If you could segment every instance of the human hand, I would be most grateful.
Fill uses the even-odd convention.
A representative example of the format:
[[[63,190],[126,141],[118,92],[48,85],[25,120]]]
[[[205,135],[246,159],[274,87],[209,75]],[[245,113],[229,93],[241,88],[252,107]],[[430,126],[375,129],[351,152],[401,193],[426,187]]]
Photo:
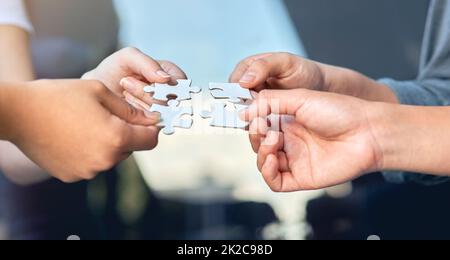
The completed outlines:
[[[143,87],[153,83],[174,83],[178,79],[182,79],[186,78],[185,73],[176,65],[168,61],[157,61],[148,56],[137,49],[129,47],[119,51],[107,58],[95,69],[85,74],[81,79],[96,80],[100,81],[114,93],[122,98],[126,98],[129,103],[134,104],[142,105],[146,107],[152,103],[151,96],[143,92]]]
[[[133,108],[106,88],[99,81],[71,80],[61,81],[38,81],[30,83],[26,86],[16,88],[19,94],[18,100],[27,100],[24,106],[15,105],[11,108],[14,112],[8,121],[13,122],[14,130],[11,134],[9,140],[15,144],[32,160],[55,177],[66,182],[72,182],[95,177],[97,173],[112,168],[115,164],[129,156],[134,151],[153,149],[157,144],[158,128],[154,126],[158,123],[159,119],[158,115],[144,115],[144,113]]]
[[[295,90],[263,90],[248,110],[244,111],[242,117],[251,122],[250,131],[250,137],[253,149],[258,153],[258,167],[270,188],[277,192],[289,192],[303,190],[314,190],[336,185],[352,180],[364,174],[380,169],[382,160],[382,153],[374,136],[367,110],[371,103],[348,96],[313,91],[301,89]],[[272,114],[281,115],[280,131],[271,131],[265,118]],[[272,126],[276,126],[277,122],[271,122]]]
[[[230,82],[240,83],[242,87],[248,88],[258,92],[264,89],[296,89],[301,88],[320,91],[330,92],[352,96],[371,101],[377,101],[393,103],[399,103],[395,93],[386,86],[375,81],[361,74],[351,70],[319,63],[288,53],[267,53],[249,57],[240,62],[230,76]]]

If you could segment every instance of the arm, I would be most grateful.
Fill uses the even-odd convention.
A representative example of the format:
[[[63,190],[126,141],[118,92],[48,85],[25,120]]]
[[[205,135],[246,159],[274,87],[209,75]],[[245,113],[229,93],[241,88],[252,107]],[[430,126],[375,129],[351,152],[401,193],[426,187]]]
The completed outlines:
[[[31,60],[29,41],[29,33],[23,29],[15,26],[5,25],[0,25],[0,36],[2,40],[0,43],[0,57],[3,57],[0,61],[0,81],[18,81],[16,82],[34,80],[34,73]],[[15,146],[8,142],[0,141],[0,169],[12,180],[18,183],[26,184],[35,182],[46,178],[47,174],[32,162]],[[6,104],[10,103],[7,99]]]
[[[4,83],[0,83],[0,123],[1,121],[0,128],[0,140],[11,140],[13,128],[11,124],[11,117],[10,119],[11,113],[7,111],[9,111],[8,104],[16,104],[15,98],[18,96],[17,91],[18,89]]]
[[[35,78],[33,69],[29,43],[30,41],[28,32],[16,26],[0,25],[0,36],[2,40],[0,42],[0,55],[2,58],[0,61],[0,81],[29,81]]]
[[[450,162],[449,158],[450,144],[450,107],[432,107],[398,106],[378,103],[370,104],[368,112],[374,135],[382,151],[383,157],[381,169],[386,171],[391,170],[428,173],[437,176],[450,176]]]
[[[450,146],[450,107],[418,107],[384,103],[370,102],[348,96],[301,89],[295,90],[263,90],[248,110],[243,113],[243,117],[251,122],[250,133],[253,147],[258,156],[258,166],[269,186],[276,191],[290,191],[319,189],[347,182],[368,173],[385,170],[393,170],[428,173],[437,176],[450,176],[450,161],[448,157]],[[281,130],[271,130],[267,124],[267,120],[260,120],[273,112],[283,116],[281,123]],[[270,125],[278,125],[272,121]]]
[[[126,158],[134,151],[153,149],[157,145],[159,129],[155,125],[159,121],[145,116],[143,112],[133,108],[98,81],[70,80],[62,81],[39,81],[27,83],[5,84],[0,84],[0,138],[10,141],[16,145],[31,159],[45,170],[63,181],[70,182],[86,179],[92,179],[100,172],[110,169],[117,163]]]

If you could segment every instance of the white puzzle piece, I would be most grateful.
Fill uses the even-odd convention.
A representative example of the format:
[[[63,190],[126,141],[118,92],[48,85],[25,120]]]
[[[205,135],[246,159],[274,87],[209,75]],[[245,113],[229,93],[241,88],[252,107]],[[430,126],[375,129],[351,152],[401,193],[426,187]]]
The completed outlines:
[[[191,87],[192,80],[177,80],[178,85],[174,86],[167,84],[160,84],[156,83],[150,86],[145,87],[144,90],[147,93],[153,93],[153,98],[157,100],[163,101],[167,101],[172,98],[178,101],[191,100],[191,94],[201,92],[201,88],[197,87]]]
[[[179,128],[190,129],[194,123],[192,119],[183,119],[182,116],[193,116],[193,107],[181,107],[177,106],[179,103],[175,100],[170,100],[168,104],[170,106],[164,106],[156,104],[152,105],[150,112],[159,112],[161,115],[161,123],[157,126],[164,127],[163,133],[167,135],[171,135],[175,133],[175,127]]]
[[[244,103],[245,101],[253,99],[250,90],[244,88],[239,85],[241,84],[235,83],[210,83],[210,84],[209,88],[212,96],[219,99],[229,99],[230,102],[235,103]]]
[[[222,103],[216,103],[211,106],[211,111],[203,111],[200,116],[205,119],[212,118],[210,125],[214,127],[231,128],[240,129],[244,129],[248,127],[248,123],[243,121],[239,117],[239,112],[246,108],[248,106],[235,105],[235,110],[228,110],[226,104]]]

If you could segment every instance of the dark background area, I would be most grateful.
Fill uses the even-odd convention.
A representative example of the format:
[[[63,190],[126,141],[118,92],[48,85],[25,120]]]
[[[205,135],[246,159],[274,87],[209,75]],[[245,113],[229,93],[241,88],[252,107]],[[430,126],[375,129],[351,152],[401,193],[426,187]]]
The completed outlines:
[[[285,0],[292,18],[298,30],[310,58],[322,62],[352,68],[374,78],[391,77],[398,79],[413,79],[417,73],[420,50],[429,1],[425,0],[341,0],[337,1],[323,0]]]
[[[337,1],[325,0],[285,0],[292,18],[298,30],[310,59],[321,62],[355,69],[375,79],[387,77],[403,80],[414,79],[417,74],[423,34],[429,4],[429,0],[341,0]],[[383,239],[449,239],[450,235],[448,200],[450,196],[450,183],[434,186],[424,186],[412,183],[398,185],[386,183],[380,174],[362,178],[354,182],[354,191],[350,196],[338,199],[325,196],[308,202],[307,213],[307,220],[312,229],[308,239],[365,239],[364,235],[376,235]]]
[[[0,185],[0,220],[6,218],[14,231],[10,238],[21,239],[61,239],[68,228],[74,231],[83,238],[126,239],[201,239],[210,234],[202,231],[229,230],[231,235],[217,239],[262,239],[261,228],[277,220],[273,210],[267,204],[246,203],[198,204],[175,201],[160,198],[146,187],[136,167],[125,175],[134,178],[139,185],[134,184],[133,189],[141,185],[143,192],[137,195],[146,199],[139,217],[130,222],[125,221],[117,205],[123,195],[122,186],[131,186],[119,181],[115,172],[102,175],[90,185],[90,190],[94,190],[97,197],[103,197],[101,202],[90,203],[98,206],[93,210],[85,206],[87,183],[81,183],[64,189],[55,181],[40,186],[11,191]],[[355,69],[373,78],[390,77],[401,80],[413,79],[417,73],[421,45],[429,1],[421,0],[285,0],[292,18],[298,30],[310,58],[321,62]],[[448,200],[450,196],[450,184],[427,187],[411,183],[401,185],[387,184],[379,173],[354,181],[353,192],[350,196],[338,199],[325,196],[311,201],[307,208],[307,221],[313,229],[308,239],[364,239],[370,235],[378,235],[383,239],[450,239]],[[217,221],[213,218],[218,208],[227,213],[224,218]],[[7,200],[5,193],[12,194],[18,191],[13,200]],[[201,221],[205,217],[213,220],[206,225]],[[52,205],[48,205],[49,200],[57,200]],[[94,211],[94,221],[89,212]]]

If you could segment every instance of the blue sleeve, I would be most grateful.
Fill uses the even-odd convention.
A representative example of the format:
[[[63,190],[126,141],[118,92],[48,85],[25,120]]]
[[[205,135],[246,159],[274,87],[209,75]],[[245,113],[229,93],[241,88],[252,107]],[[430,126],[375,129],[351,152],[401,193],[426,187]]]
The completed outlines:
[[[390,79],[382,79],[380,82],[390,87],[396,94],[401,103],[407,105],[430,106],[450,106],[450,1],[444,0],[433,0],[431,3],[424,37],[419,74],[416,80],[410,81],[397,81]],[[416,173],[394,172],[387,172],[383,174],[387,180],[397,183],[408,181],[418,182],[424,184],[433,184],[440,183],[449,179],[445,177],[437,177]]]
[[[397,81],[390,79],[382,79],[380,82],[390,87],[396,94],[402,104],[410,105],[433,106],[446,106],[450,104],[450,81],[435,80],[431,80],[427,82],[413,81]],[[426,185],[433,185],[448,181],[450,179],[446,177],[436,177],[434,176],[416,173],[398,172],[383,172],[384,176],[387,181],[394,183],[414,182]]]

